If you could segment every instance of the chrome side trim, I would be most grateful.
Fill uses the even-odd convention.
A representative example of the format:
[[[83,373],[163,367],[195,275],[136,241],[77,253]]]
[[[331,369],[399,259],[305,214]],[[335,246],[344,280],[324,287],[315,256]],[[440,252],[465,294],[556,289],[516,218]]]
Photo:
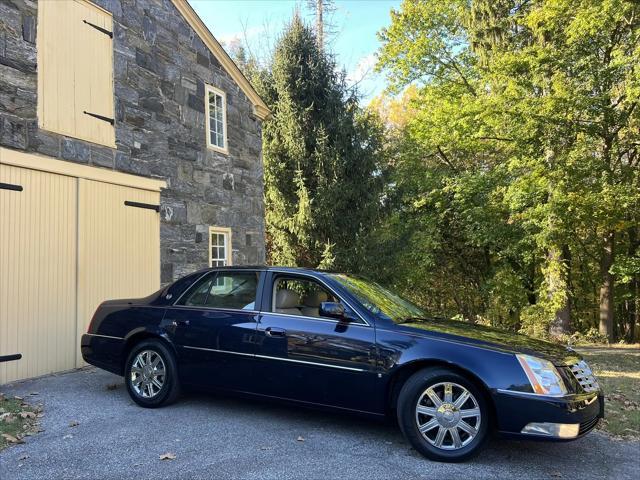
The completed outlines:
[[[95,334],[88,333],[85,335],[96,337],[106,338],[113,339],[124,340],[124,338],[123,337],[111,336],[107,335]]]
[[[237,352],[222,350],[208,348],[182,345],[182,347],[188,349],[204,351],[208,351],[218,353],[231,354],[243,356],[254,357],[256,356],[253,354],[241,352]]]
[[[281,358],[261,355],[255,355],[256,358],[285,361],[289,362],[319,366],[339,369],[351,371],[364,372],[365,370],[363,369],[333,365],[314,362],[305,361],[292,359]]]
[[[263,314],[261,315],[278,316],[291,317],[306,320],[310,320],[317,321],[326,322],[334,324],[342,324],[346,326],[353,327],[359,327],[370,328],[370,325],[365,323],[350,322],[346,322],[323,317],[316,317],[301,315],[283,313],[277,312],[273,312],[263,311],[259,313]],[[355,313],[359,316],[359,314]]]
[[[504,389],[497,389],[497,392],[500,393],[518,396],[523,396],[532,397],[543,400],[546,399],[552,399],[567,398],[571,395],[564,394],[556,395],[549,395],[539,394],[531,392],[526,392]]]
[[[351,371],[364,372],[364,369],[319,363],[300,360],[291,359],[276,357],[252,354],[241,352],[237,352],[207,348],[182,345],[182,347],[188,349],[213,352],[251,357],[272,360],[284,361],[288,362],[312,365]]]

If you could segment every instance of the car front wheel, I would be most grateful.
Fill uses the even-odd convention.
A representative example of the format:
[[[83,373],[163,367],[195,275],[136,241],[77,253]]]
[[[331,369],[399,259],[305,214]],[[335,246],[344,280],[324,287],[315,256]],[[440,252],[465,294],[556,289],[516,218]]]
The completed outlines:
[[[148,408],[155,408],[173,402],[179,394],[179,385],[175,360],[172,353],[160,340],[146,340],[138,344],[131,350],[127,359],[125,370],[125,379],[128,391],[132,399],[141,406]]]
[[[464,461],[478,453],[486,440],[489,429],[489,412],[486,401],[482,393],[474,384],[458,373],[442,368],[428,368],[417,372],[409,378],[402,388],[398,400],[397,412],[399,424],[404,435],[415,449],[431,460],[450,462]]]

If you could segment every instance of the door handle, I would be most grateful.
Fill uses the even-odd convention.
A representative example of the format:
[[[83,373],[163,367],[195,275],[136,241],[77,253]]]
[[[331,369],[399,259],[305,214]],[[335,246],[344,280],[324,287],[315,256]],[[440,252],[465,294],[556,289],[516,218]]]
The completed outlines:
[[[190,322],[189,320],[173,320],[172,322],[172,326],[176,327],[179,326],[187,326],[191,323]]]
[[[271,327],[267,327],[265,330],[265,334],[270,337],[285,337],[287,332],[283,329]]]

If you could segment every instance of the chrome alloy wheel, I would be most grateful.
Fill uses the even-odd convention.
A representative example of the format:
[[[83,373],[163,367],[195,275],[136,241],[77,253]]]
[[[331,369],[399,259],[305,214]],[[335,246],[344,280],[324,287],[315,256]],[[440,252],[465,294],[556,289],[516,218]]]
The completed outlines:
[[[165,382],[166,368],[161,356],[156,351],[150,350],[145,350],[138,353],[133,362],[131,367],[130,374],[131,383],[136,393],[144,398],[153,398],[160,392]]]
[[[431,386],[424,391],[417,402],[415,415],[418,428],[423,437],[432,445],[443,450],[457,450],[471,443],[478,433],[481,421],[481,414],[478,402],[466,388],[456,383],[442,382]]]

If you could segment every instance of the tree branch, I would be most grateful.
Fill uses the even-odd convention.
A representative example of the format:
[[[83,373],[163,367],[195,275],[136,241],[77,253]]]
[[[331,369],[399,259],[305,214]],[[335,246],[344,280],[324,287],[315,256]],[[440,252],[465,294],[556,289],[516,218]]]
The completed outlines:
[[[455,172],[457,173],[458,169],[453,165],[444,152],[440,146],[438,145],[436,148],[438,152],[439,157]]]

